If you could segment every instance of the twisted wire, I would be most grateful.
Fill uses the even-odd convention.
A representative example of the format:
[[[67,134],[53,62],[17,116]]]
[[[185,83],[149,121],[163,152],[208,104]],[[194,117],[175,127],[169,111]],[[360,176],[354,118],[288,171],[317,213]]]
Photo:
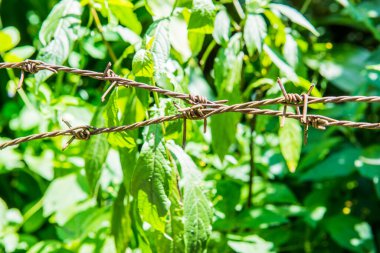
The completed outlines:
[[[74,139],[83,140],[88,140],[93,135],[125,131],[173,120],[184,119],[196,120],[203,119],[205,123],[204,129],[206,129],[206,119],[212,115],[230,112],[259,115],[265,115],[298,119],[305,127],[305,137],[307,137],[307,131],[309,126],[322,130],[329,126],[337,126],[366,129],[380,129],[380,123],[356,122],[345,120],[338,120],[320,115],[308,114],[307,109],[309,104],[323,103],[324,104],[330,103],[359,102],[371,103],[380,102],[380,96],[338,96],[316,97],[310,96],[313,85],[306,94],[300,94],[287,93],[279,78],[278,81],[284,97],[275,98],[230,105],[226,105],[227,100],[211,101],[203,96],[176,92],[127,79],[119,76],[110,69],[111,65],[109,63],[104,72],[98,72],[73,68],[57,65],[49,64],[41,61],[31,60],[24,60],[26,61],[15,63],[0,63],[0,69],[7,68],[14,68],[22,70],[19,85],[20,89],[24,78],[24,72],[28,72],[34,74],[41,70],[48,70],[54,73],[63,72],[70,73],[99,80],[110,81],[111,85],[103,95],[101,100],[104,100],[107,95],[115,85],[128,87],[130,86],[147,90],[188,102],[192,106],[185,108],[181,108],[175,104],[178,109],[178,114],[154,118],[128,125],[97,128],[93,126],[83,126],[73,127],[66,121],[64,121],[69,129],[36,134],[18,138],[0,144],[0,150],[7,147],[34,140],[40,139],[51,138],[59,136],[71,136],[71,138],[64,147],[64,150]],[[266,105],[280,105],[284,105],[284,111],[257,108]],[[287,106],[296,106],[296,113],[286,111]],[[303,106],[302,115],[299,110],[299,106]],[[184,141],[186,131],[184,129]]]

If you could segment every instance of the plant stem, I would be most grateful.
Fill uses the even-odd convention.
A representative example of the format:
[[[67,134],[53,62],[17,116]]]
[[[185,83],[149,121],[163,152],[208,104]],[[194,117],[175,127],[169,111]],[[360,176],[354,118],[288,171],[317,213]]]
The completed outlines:
[[[250,129],[251,129],[250,144],[249,143],[250,151],[250,165],[249,184],[249,188],[247,204],[247,205],[249,209],[252,205],[253,188],[255,172],[255,155],[254,145],[255,143],[255,137],[256,119],[257,115],[254,115],[251,120]]]
[[[213,49],[216,45],[216,41],[214,40],[212,40],[207,48],[200,61],[200,64],[203,71],[205,66],[205,65],[208,57],[212,51]]]
[[[95,8],[91,6],[90,8],[91,12],[92,17],[93,16],[97,29],[99,32],[102,38],[103,42],[105,45],[111,58],[113,63],[117,61],[117,58],[112,48],[108,42],[105,38],[103,32],[103,30],[99,17]]]

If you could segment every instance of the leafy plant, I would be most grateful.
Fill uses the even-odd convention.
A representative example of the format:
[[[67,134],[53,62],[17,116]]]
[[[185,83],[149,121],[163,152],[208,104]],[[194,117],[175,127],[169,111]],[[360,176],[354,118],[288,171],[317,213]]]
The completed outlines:
[[[187,146],[182,148],[183,121],[176,120],[129,131],[92,136],[87,142],[75,141],[62,153],[61,148],[68,140],[64,138],[30,142],[0,151],[0,252],[205,252],[313,252],[376,252],[380,246],[379,218],[380,178],[378,136],[375,131],[334,127],[325,131],[309,130],[308,145],[302,145],[303,133],[298,121],[289,119],[281,129],[277,118],[227,113],[212,116],[204,134],[202,121],[187,121]],[[18,62],[31,58],[82,69],[102,70],[111,62],[113,71],[120,76],[175,91],[201,95],[213,100],[227,100],[231,104],[280,96],[282,91],[274,82],[279,76],[289,92],[307,92],[312,82],[317,84],[311,95],[379,95],[379,10],[377,1],[306,1],[293,7],[289,1],[135,0],[57,0],[41,1],[25,0],[19,1],[0,1],[0,61]],[[0,112],[1,141],[33,133],[66,128],[60,118],[68,120],[72,125],[119,126],[178,112],[173,102],[182,107],[184,102],[135,88],[114,87],[101,103],[101,97],[112,84],[68,74],[43,71],[26,77],[23,88],[17,91],[18,73],[12,69],[0,72]],[[379,104],[362,103],[332,106],[310,105],[313,110],[338,119],[379,122]]]

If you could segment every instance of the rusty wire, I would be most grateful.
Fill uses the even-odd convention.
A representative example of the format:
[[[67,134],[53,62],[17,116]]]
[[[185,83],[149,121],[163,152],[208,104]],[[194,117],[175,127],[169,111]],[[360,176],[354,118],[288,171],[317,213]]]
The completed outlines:
[[[102,97],[102,102],[110,91],[116,86],[134,87],[148,90],[152,92],[156,92],[166,96],[184,100],[192,106],[185,108],[180,108],[176,103],[175,105],[178,109],[178,114],[154,118],[128,125],[105,127],[98,128],[94,126],[82,126],[72,127],[68,122],[64,120],[69,129],[30,135],[29,136],[17,138],[0,144],[0,150],[21,143],[39,139],[50,138],[60,136],[71,136],[70,140],[64,145],[63,150],[75,139],[87,140],[93,135],[131,130],[142,127],[180,119],[184,119],[184,134],[183,145],[186,141],[186,119],[195,120],[204,119],[204,132],[207,126],[206,119],[212,115],[230,112],[235,112],[247,114],[276,116],[281,117],[281,127],[285,117],[299,120],[304,126],[304,140],[306,145],[307,133],[309,126],[322,130],[329,126],[339,126],[355,128],[374,129],[380,129],[380,123],[356,122],[344,120],[338,120],[320,115],[308,114],[308,104],[324,103],[364,102],[367,103],[380,102],[380,96],[344,96],[314,97],[310,95],[314,85],[311,86],[307,93],[299,94],[287,93],[280,79],[278,79],[278,83],[283,94],[283,97],[274,98],[231,105],[224,105],[228,100],[211,101],[202,96],[182,93],[167,90],[154,86],[124,78],[117,75],[110,69],[111,65],[109,63],[104,72],[98,72],[73,68],[45,63],[45,62],[33,60],[28,60],[18,63],[0,63],[0,69],[5,68],[21,69],[21,75],[18,88],[22,88],[22,83],[24,79],[24,72],[36,73],[42,70],[48,70],[54,73],[63,72],[70,73],[99,80],[110,81],[111,84]],[[258,108],[267,105],[280,105],[284,105],[283,111]],[[296,113],[286,111],[288,106],[294,106],[296,109]],[[301,114],[299,107],[304,107]]]

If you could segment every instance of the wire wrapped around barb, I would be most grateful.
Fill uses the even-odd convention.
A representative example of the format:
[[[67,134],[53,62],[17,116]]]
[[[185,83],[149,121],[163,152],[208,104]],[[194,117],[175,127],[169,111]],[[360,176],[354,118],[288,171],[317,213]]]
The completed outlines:
[[[203,104],[197,104],[187,108],[181,108],[178,104],[174,102],[175,107],[177,108],[179,113],[183,114],[183,135],[182,146],[184,150],[186,143],[186,136],[187,128],[186,130],[187,123],[187,119],[195,120],[199,119],[203,119],[204,121],[204,130],[203,128],[204,133],[206,133],[207,127],[207,121],[206,114],[201,110],[206,106]],[[204,100],[202,101],[208,101],[206,100],[208,99]]]
[[[64,119],[61,120],[69,127],[69,128],[72,136],[68,142],[63,145],[62,150],[64,151],[75,139],[82,140],[86,140],[90,139],[91,135],[90,129],[94,129],[95,128],[87,125],[83,126],[80,126],[73,128],[69,122]]]
[[[34,74],[41,70],[48,70],[56,73],[58,72],[54,69],[49,67],[50,66],[45,66],[43,62],[34,60],[26,60],[22,62],[21,62],[19,66],[20,70],[21,68],[21,73],[19,81],[17,87],[18,90],[22,88],[23,83],[25,76],[25,72],[28,72]]]
[[[111,68],[112,65],[110,61],[107,65],[105,70],[104,71],[104,77],[111,77],[111,78],[115,77],[119,77]],[[106,91],[104,93],[101,98],[101,101],[104,102],[107,96],[111,91],[118,83],[117,81],[113,81]],[[130,86],[125,86],[128,87]]]

